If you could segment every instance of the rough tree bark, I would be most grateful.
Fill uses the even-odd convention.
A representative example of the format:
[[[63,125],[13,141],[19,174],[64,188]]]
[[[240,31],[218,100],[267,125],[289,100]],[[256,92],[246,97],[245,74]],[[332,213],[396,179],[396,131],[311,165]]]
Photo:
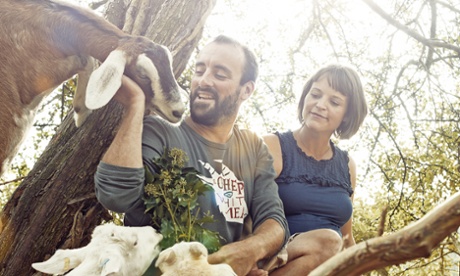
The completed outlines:
[[[91,233],[95,226],[108,217],[108,213],[97,201],[94,194],[93,174],[102,155],[113,139],[122,111],[118,103],[112,102],[108,106],[93,113],[81,128],[76,129],[72,118],[73,114],[68,115],[29,174],[23,181],[6,204],[0,217],[0,275],[32,275],[34,271],[31,267],[31,263],[43,260],[58,248],[71,248],[80,247],[87,244]],[[177,0],[173,1],[161,0],[135,0],[127,1],[113,0],[107,4],[106,14],[108,19],[126,32],[146,36],[158,43],[168,46],[174,57],[174,72],[177,78],[182,72],[201,36],[205,21],[215,5],[215,0]]]
[[[421,219],[392,234],[367,240],[347,249],[336,255],[311,272],[308,276],[350,276],[361,275],[367,272],[391,265],[400,264],[410,260],[425,257],[429,257],[431,253],[439,244],[444,239],[459,228],[460,224],[460,191],[446,201],[429,212]]]

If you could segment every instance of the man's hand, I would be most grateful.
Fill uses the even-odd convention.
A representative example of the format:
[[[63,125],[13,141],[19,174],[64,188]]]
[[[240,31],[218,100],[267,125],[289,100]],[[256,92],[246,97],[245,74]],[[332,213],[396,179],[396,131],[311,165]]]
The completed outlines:
[[[249,248],[249,244],[245,244],[244,240],[239,242],[231,243],[224,246],[218,251],[208,256],[208,262],[211,264],[226,263],[230,265],[237,275],[244,276],[248,274],[256,265],[257,260],[253,251],[256,248]],[[250,274],[253,275],[264,275],[262,274]]]
[[[253,268],[247,275],[248,276],[267,276],[269,275],[268,271],[261,269],[260,269],[256,267],[257,268]]]
[[[124,106],[125,108],[129,108],[133,106],[145,106],[145,95],[142,90],[133,80],[128,77],[123,75],[122,80],[122,84],[120,88],[115,95],[114,99]]]
[[[246,239],[225,245],[218,251],[208,256],[208,262],[211,264],[226,263],[231,266],[237,275],[242,276],[250,275],[251,276],[259,276],[268,275],[268,273],[264,270],[257,268],[257,262],[263,259],[274,255],[281,248],[285,234],[284,230],[278,222],[272,219],[268,219],[255,229],[252,235],[248,236]]]

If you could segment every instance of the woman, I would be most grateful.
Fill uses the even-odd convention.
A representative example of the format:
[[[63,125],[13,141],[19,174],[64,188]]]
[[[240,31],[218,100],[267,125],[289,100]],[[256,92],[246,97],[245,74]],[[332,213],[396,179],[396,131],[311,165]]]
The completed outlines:
[[[305,85],[298,106],[298,116],[301,126],[297,130],[267,135],[264,139],[273,157],[279,191],[284,207],[292,237],[287,246],[288,258],[287,264],[271,273],[270,275],[305,275],[345,247],[355,244],[352,232],[352,207],[353,193],[356,183],[356,164],[347,152],[339,149],[331,140],[333,133],[340,139],[349,139],[357,132],[367,114],[367,107],[360,78],[353,69],[339,65],[330,65],[319,70]]]

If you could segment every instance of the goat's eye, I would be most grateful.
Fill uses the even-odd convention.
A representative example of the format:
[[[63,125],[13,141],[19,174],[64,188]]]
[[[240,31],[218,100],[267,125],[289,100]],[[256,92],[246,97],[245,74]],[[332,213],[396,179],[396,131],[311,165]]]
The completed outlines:
[[[134,244],[135,247],[137,245],[137,241],[135,241]]]
[[[141,67],[136,69],[136,74],[139,79],[145,80],[149,80],[148,75],[145,69]]]
[[[139,73],[138,76],[139,78],[144,80],[148,80],[149,78],[146,74],[142,73]]]

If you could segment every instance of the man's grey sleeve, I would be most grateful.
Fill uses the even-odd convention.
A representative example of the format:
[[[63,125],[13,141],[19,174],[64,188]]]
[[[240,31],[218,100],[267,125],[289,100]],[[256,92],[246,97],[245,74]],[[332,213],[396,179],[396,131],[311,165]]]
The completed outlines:
[[[266,145],[261,142],[256,169],[255,188],[251,210],[251,214],[255,214],[253,218],[254,224],[254,229],[266,220],[270,218],[276,220],[285,231],[285,236],[284,243],[286,243],[290,235],[287,221],[285,217],[283,204],[278,193],[278,187],[274,179],[273,159],[269,153]]]
[[[101,161],[95,174],[95,191],[98,201],[106,208],[115,212],[124,213],[128,211],[136,205],[141,200],[143,192],[144,174],[144,168],[133,168],[121,167],[108,164]]]

